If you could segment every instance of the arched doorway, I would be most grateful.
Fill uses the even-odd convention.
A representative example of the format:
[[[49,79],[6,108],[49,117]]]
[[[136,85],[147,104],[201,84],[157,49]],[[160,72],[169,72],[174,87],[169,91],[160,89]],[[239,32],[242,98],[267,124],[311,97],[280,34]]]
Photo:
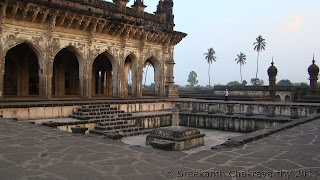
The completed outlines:
[[[123,75],[124,73],[124,78],[123,80],[124,82],[123,86],[124,90],[124,95],[127,96],[134,96],[136,95],[135,92],[136,87],[137,79],[135,76],[136,68],[135,66],[136,56],[132,54],[128,56],[127,56],[124,63],[124,69]]]
[[[285,102],[291,102],[291,98],[290,95],[286,95],[285,98]]]
[[[113,73],[112,68],[112,64],[110,60],[107,55],[104,53],[96,57],[93,64],[92,75],[92,95],[95,96],[112,96],[112,77]]]
[[[53,65],[53,73],[52,88],[52,92],[53,96],[57,97],[70,96],[79,96],[79,65],[78,60],[76,56],[72,51],[67,48],[65,48],[61,50],[60,51],[55,57]]]
[[[33,51],[28,43],[22,43],[10,49],[7,53],[5,59],[5,64],[4,87],[4,97],[24,96],[31,97],[35,97],[39,95],[39,77],[38,73],[39,71],[38,58],[34,51]]]
[[[280,95],[276,95],[275,100],[277,102],[281,102],[281,98]]]
[[[160,86],[159,88],[160,80],[160,73],[159,75],[160,68],[159,63],[153,56],[145,61],[142,75],[143,76],[142,83],[142,95],[145,96],[160,96]]]

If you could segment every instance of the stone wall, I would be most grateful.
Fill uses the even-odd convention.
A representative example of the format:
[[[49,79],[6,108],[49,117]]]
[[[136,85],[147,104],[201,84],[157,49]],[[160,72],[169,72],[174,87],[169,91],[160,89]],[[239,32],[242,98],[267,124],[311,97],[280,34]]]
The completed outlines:
[[[194,106],[196,107],[196,111],[203,112],[209,111],[208,110],[209,103],[214,105],[214,111],[217,113],[226,113],[227,111],[227,106],[231,104],[233,108],[233,112],[236,114],[246,114],[248,109],[248,105],[253,107],[253,109],[252,113],[255,115],[266,115],[268,114],[268,110],[270,107],[274,107],[275,111],[274,110],[274,115],[279,116],[291,116],[291,109],[294,105],[294,107],[298,107],[298,116],[303,117],[311,115],[316,114],[319,109],[320,109],[320,105],[318,104],[314,104],[292,103],[283,103],[251,102],[243,102],[239,103],[235,102],[231,102],[219,101],[221,102],[213,101],[178,101],[178,102],[181,106],[181,110],[184,111],[192,111],[192,107]]]
[[[82,105],[89,103],[95,103],[88,101],[87,103],[84,101],[72,101],[68,102],[53,102],[47,103],[49,102],[41,103],[41,102],[19,105],[3,105],[0,108],[0,115],[5,118],[14,118],[18,120],[33,120],[42,119],[63,118],[68,117],[78,110]],[[160,111],[167,110],[171,110],[175,106],[175,102],[165,101],[136,101],[130,100],[132,101],[118,102],[109,102],[111,107],[116,107],[120,110],[127,112],[125,113],[145,112]],[[107,102],[102,102],[103,103],[109,103]]]
[[[279,120],[268,118],[263,118],[265,119],[260,118],[248,117],[236,117],[221,115],[214,115],[199,113],[200,114],[184,113],[183,112],[179,114],[180,116],[180,125],[183,126],[202,128],[229,131],[247,133],[277,125],[289,121],[283,120]]]
[[[128,123],[132,123],[136,125],[137,126],[142,127],[146,129],[151,129],[159,127],[170,126],[172,125],[172,114],[168,114],[166,115],[160,115],[148,116],[135,118],[132,120],[128,120]]]

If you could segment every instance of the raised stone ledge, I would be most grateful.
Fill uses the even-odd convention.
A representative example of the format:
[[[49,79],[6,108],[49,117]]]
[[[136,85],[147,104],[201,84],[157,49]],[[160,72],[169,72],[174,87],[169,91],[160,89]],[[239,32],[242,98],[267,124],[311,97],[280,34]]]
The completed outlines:
[[[202,137],[203,137],[207,134],[198,134],[192,135],[185,137],[177,138],[167,137],[156,135],[151,134],[149,135],[148,136],[148,137],[158,139],[162,139],[172,141],[179,142],[192,139]]]
[[[93,99],[94,100],[74,100],[70,101],[64,100],[53,100],[49,102],[47,101],[40,101],[42,100],[36,101],[25,101],[13,102],[15,101],[10,102],[0,101],[0,109],[11,108],[22,108],[43,107],[50,107],[63,106],[92,105],[103,104],[107,105],[122,104],[129,104],[150,103],[156,103],[167,102],[171,102],[171,101],[163,99],[149,100],[125,100],[127,101],[120,100],[116,101],[104,100],[97,101]]]
[[[209,114],[204,112],[193,113],[187,112],[180,112],[179,115],[196,116],[203,116],[212,117],[223,118],[225,117],[235,119],[241,119],[250,120],[263,121],[267,120],[271,122],[290,122],[293,120],[289,118],[283,118],[283,119],[276,117],[269,117],[261,115],[251,116],[247,116],[244,114],[238,114],[228,115],[220,113],[213,114]]]
[[[228,139],[229,140],[225,142],[220,145],[215,146],[211,148],[212,150],[217,149],[227,148],[240,146],[245,144],[262,138],[276,133],[280,131],[294,127],[298,125],[312,121],[316,119],[320,118],[320,114],[316,114],[309,117],[307,117],[297,120],[289,122],[275,126],[264,129],[259,130],[240,136]]]
[[[43,122],[42,125],[52,127],[62,126],[69,125],[78,125],[92,123],[98,123],[103,122],[110,121],[110,119],[105,119],[107,120],[77,120],[70,122]],[[166,114],[156,115],[152,115],[136,116],[132,116],[120,117],[116,118],[118,120],[134,120],[142,118],[162,117],[165,116],[172,116],[172,113],[164,113]],[[115,118],[112,118],[113,119],[115,120]]]

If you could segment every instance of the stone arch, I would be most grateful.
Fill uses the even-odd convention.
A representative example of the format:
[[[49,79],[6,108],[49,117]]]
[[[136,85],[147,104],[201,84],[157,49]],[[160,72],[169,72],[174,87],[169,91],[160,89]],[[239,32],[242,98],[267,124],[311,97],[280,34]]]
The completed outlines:
[[[31,43],[27,41],[22,41],[14,45],[7,47],[11,47],[6,50],[5,59],[5,71],[3,84],[4,90],[4,95],[11,96],[39,96],[40,92],[40,78],[38,78],[42,75],[42,71],[38,68],[43,64],[43,57],[38,48]]]
[[[291,102],[291,96],[289,95],[285,95],[285,102]]]
[[[125,57],[123,64],[123,70],[122,74],[124,75],[122,78],[123,86],[122,84],[124,96],[128,96],[131,95],[135,96],[136,94],[136,89],[138,81],[136,76],[137,66],[137,57],[135,54],[131,53],[126,56]]]
[[[91,91],[93,96],[113,96],[114,94],[114,87],[115,89],[114,80],[114,76],[116,76],[117,66],[114,56],[107,51],[105,51],[94,58],[92,65],[92,71],[91,69],[92,74]]]
[[[52,95],[58,97],[62,97],[67,95],[78,96],[82,94],[82,88],[83,82],[82,84],[83,77],[84,67],[83,69],[84,64],[84,60],[80,53],[72,46],[67,46],[67,47],[60,49],[60,51],[55,54],[53,64],[52,90]]]
[[[143,67],[145,67],[146,66],[148,62],[153,66],[154,72],[154,95],[156,96],[160,96],[161,92],[160,86],[161,84],[161,65],[158,59],[153,56],[151,56],[143,61],[143,65],[141,70],[142,71],[143,71]],[[143,73],[141,72],[141,73],[142,75]],[[142,85],[141,86],[142,88]]]
[[[280,95],[276,95],[275,98],[276,103],[277,102],[281,102],[281,96]]]

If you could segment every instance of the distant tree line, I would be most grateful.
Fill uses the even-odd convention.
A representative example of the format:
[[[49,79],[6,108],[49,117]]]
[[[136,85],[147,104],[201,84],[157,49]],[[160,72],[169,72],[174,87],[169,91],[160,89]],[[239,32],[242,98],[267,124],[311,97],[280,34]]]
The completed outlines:
[[[187,82],[189,83],[188,85],[184,86],[178,85],[178,89],[183,90],[191,89],[198,90],[204,90],[213,89],[213,86],[209,85],[204,86],[198,85],[197,74],[195,71],[191,71],[189,74]],[[309,86],[308,84],[304,82],[298,83],[292,83],[290,80],[286,79],[281,79],[277,84],[277,86],[296,86],[302,88],[308,88]],[[248,84],[249,83],[245,80],[244,79],[241,83],[238,81],[231,81],[229,82],[225,85],[219,84],[215,86],[247,86]],[[251,78],[250,82],[252,86],[262,86],[264,85],[264,81],[259,79],[260,78]],[[153,88],[154,88],[154,84],[150,84],[152,85],[146,87],[146,89]],[[320,90],[320,83],[318,83],[318,87]]]

